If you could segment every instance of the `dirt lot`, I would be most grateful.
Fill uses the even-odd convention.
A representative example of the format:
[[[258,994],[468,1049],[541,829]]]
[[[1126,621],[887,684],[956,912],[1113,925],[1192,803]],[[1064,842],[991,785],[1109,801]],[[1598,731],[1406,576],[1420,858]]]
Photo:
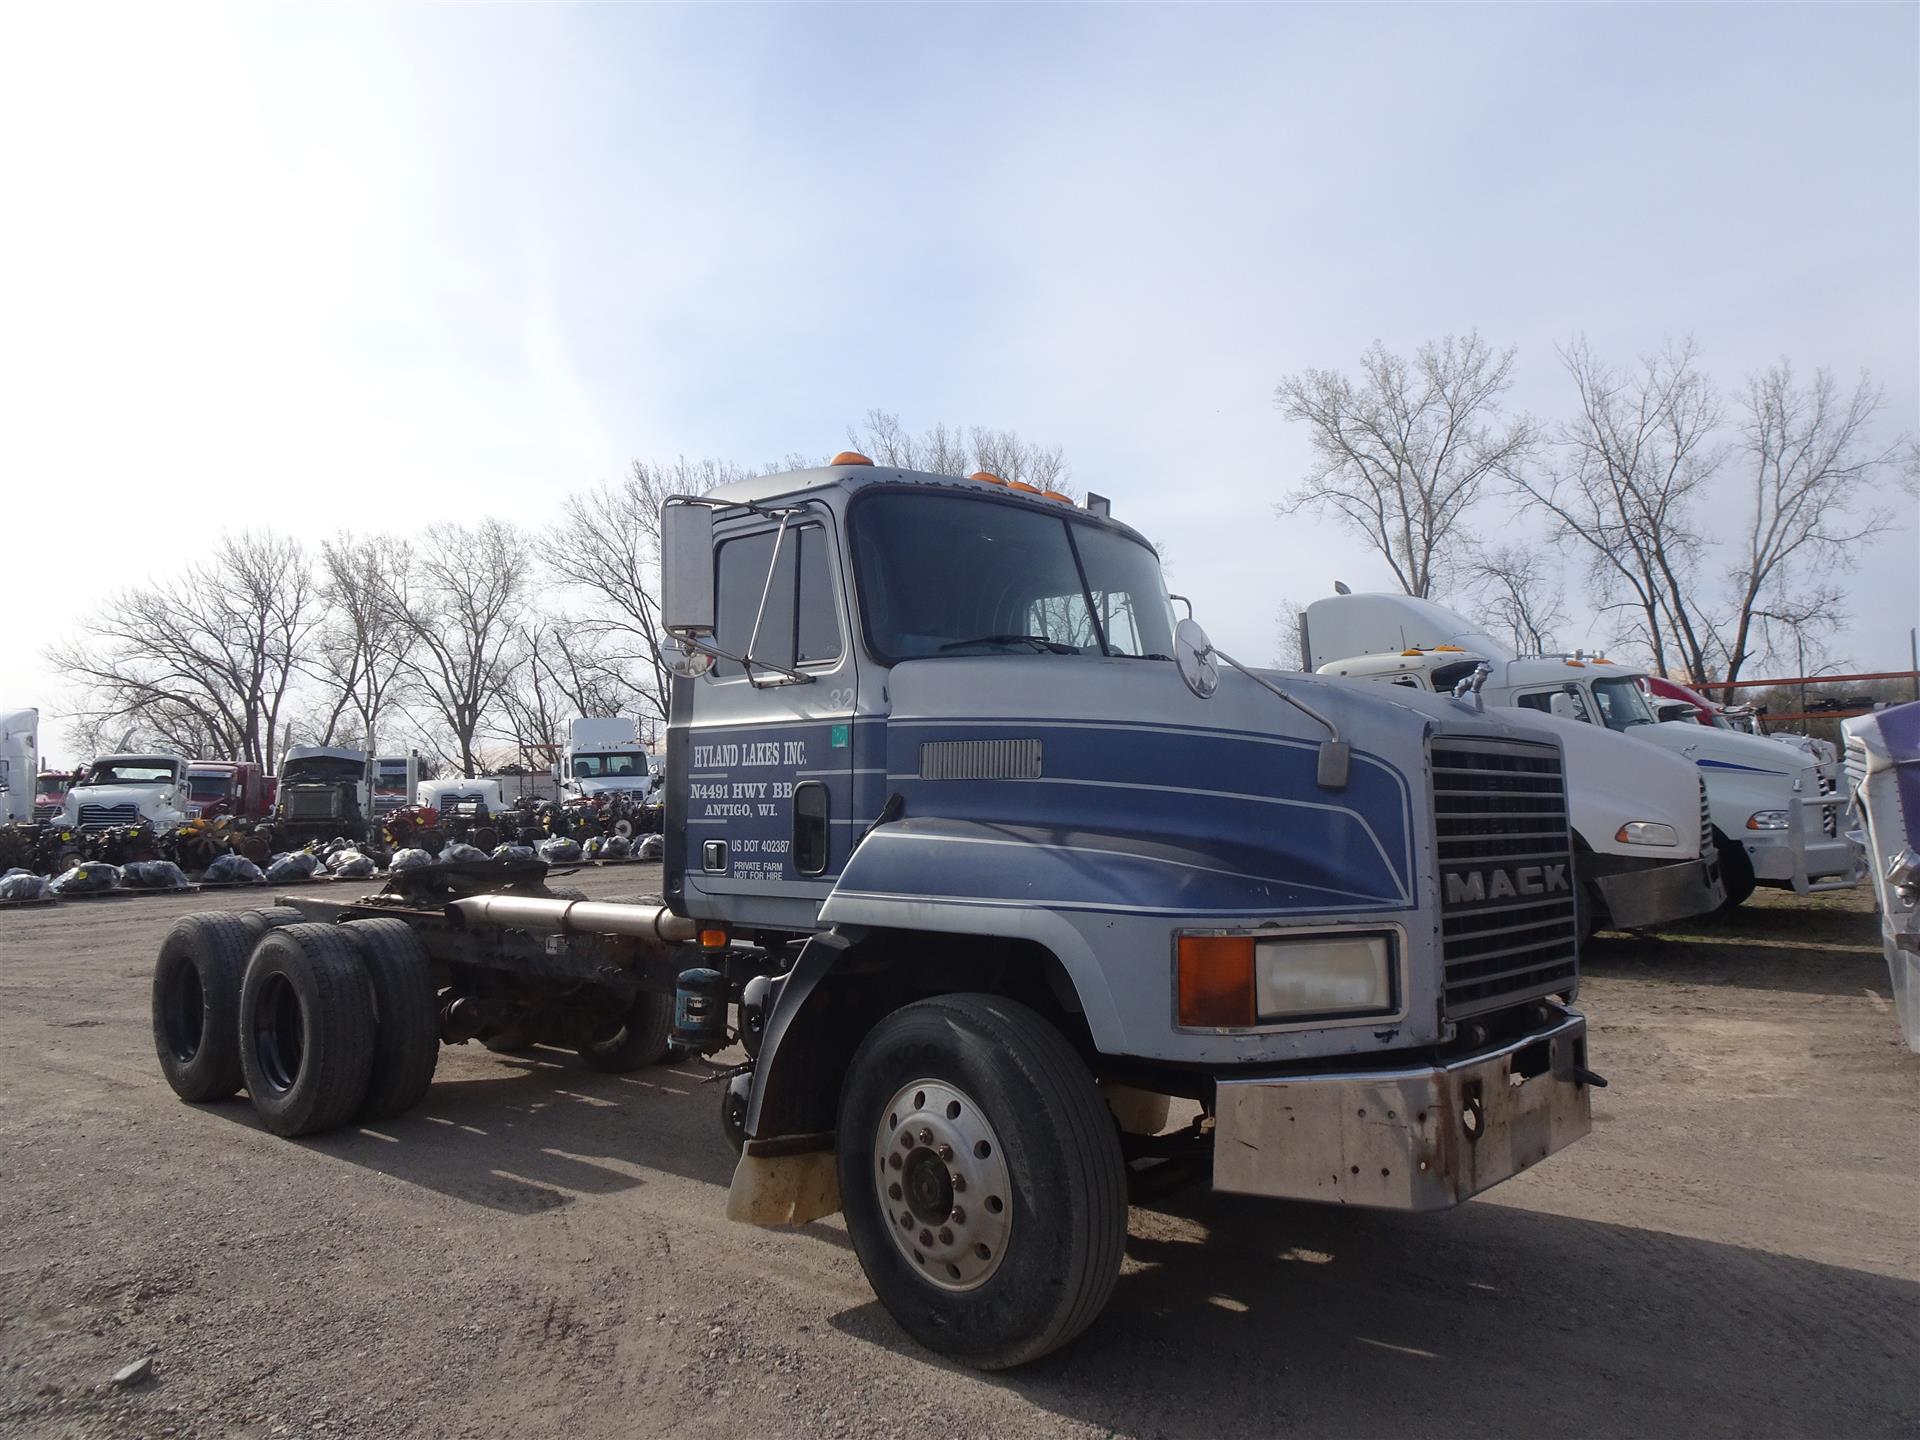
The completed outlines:
[[[1424,1218],[1247,1202],[1195,1192],[1133,1217],[1126,1270],[1104,1319],[1070,1350],[1012,1375],[984,1377],[937,1362],[905,1342],[870,1296],[838,1219],[794,1233],[757,1232],[721,1218],[730,1166],[704,1064],[606,1077],[556,1052],[525,1060],[450,1048],[425,1106],[389,1126],[288,1143],[262,1133],[244,1101],[182,1106],[159,1079],[147,1026],[149,969],[164,927],[207,897],[111,900],[0,914],[0,1433],[57,1436],[360,1436],[913,1435],[1912,1435],[1920,1412],[1920,1064],[1899,1045],[1866,896],[1809,903],[1762,896],[1734,922],[1658,939],[1604,938],[1590,950],[1586,994],[1595,1066],[1610,1077],[1590,1140],[1450,1216]],[[653,878],[635,867],[588,878],[594,894],[631,894]],[[150,1382],[116,1392],[109,1377],[142,1355],[155,1358]]]

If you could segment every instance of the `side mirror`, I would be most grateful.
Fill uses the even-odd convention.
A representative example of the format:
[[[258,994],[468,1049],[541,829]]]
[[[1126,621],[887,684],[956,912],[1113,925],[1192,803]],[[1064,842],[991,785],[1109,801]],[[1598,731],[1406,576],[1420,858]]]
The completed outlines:
[[[671,634],[662,637],[656,650],[663,666],[674,678],[697,679],[707,674],[713,668],[714,658],[709,652],[695,648],[685,640]]]
[[[1181,678],[1195,697],[1208,700],[1216,693],[1219,683],[1219,672],[1211,644],[1204,630],[1196,621],[1189,617],[1178,622],[1174,634],[1174,649],[1177,668]]]
[[[1574,706],[1573,697],[1564,691],[1558,691],[1549,696],[1549,711],[1552,715],[1566,719],[1575,720],[1579,718]]]
[[[712,635],[716,625],[716,605],[713,557],[713,512],[707,505],[670,501],[663,507],[661,519],[661,604],[663,628],[671,634],[686,637]]]

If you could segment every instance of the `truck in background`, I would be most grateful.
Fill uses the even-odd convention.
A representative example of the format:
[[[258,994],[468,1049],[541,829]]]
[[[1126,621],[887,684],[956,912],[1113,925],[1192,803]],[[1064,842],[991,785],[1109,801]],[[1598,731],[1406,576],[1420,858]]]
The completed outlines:
[[[372,819],[382,820],[396,811],[414,805],[421,780],[421,765],[418,751],[403,755],[378,756],[374,761]]]
[[[1581,895],[1583,931],[1652,927],[1719,909],[1726,899],[1704,782],[1698,769],[1682,757],[1657,751],[1607,729],[1532,710],[1514,709],[1510,720],[1557,737],[1566,756],[1566,790],[1575,843],[1574,869]],[[1447,694],[1476,681],[1483,657],[1453,646],[1437,651],[1360,656],[1319,666],[1317,674]]]
[[[30,708],[13,712],[0,713],[0,823],[24,824],[34,821],[39,766],[37,709]]]
[[[210,820],[221,817],[250,822],[264,821],[272,809],[273,789],[261,766],[255,763],[208,760],[193,760],[188,769],[188,812],[190,817]]]
[[[57,822],[62,812],[65,794],[79,781],[82,771],[58,771],[42,770],[36,776],[33,788],[33,820],[40,823]]]
[[[1842,722],[1847,778],[1862,825],[1862,839],[1876,893],[1895,1015],[1908,1049],[1920,1053],[1920,701],[1846,719]]]
[[[650,755],[639,741],[637,729],[631,717],[577,717],[570,722],[568,740],[555,771],[562,799],[589,798],[618,792],[651,796],[657,783]]]
[[[1460,615],[1428,600],[1397,594],[1339,594],[1312,601],[1301,618],[1302,653],[1313,668],[1359,656],[1426,653],[1483,656],[1490,669],[1481,691],[1489,706],[1528,708],[1606,727],[1680,755],[1699,766],[1706,787],[1728,905],[1739,905],[1761,884],[1804,893],[1855,886],[1863,875],[1858,847],[1847,837],[1847,803],[1839,761],[1823,763],[1771,740],[1686,722],[1657,721],[1641,683],[1645,670],[1598,656],[1552,655],[1519,657]]]
[[[272,812],[272,845],[279,850],[296,849],[312,842],[342,837],[356,841],[368,840],[371,805],[367,753],[340,747],[296,746],[288,750],[280,768],[277,792]]]
[[[162,835],[185,821],[189,802],[188,760],[176,755],[135,753],[101,756],[89,762],[80,780],[64,795],[61,822],[68,829],[85,830],[145,826]]]

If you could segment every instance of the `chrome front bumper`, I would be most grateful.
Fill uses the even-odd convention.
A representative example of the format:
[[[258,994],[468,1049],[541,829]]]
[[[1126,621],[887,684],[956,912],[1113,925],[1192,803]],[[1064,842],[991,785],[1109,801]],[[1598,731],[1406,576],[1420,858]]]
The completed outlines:
[[[1586,1135],[1591,1127],[1591,1091],[1584,1081],[1586,1020],[1570,1010],[1564,1018],[1522,1039],[1443,1066],[1283,1078],[1219,1079],[1213,1188],[1238,1193],[1413,1211],[1447,1209],[1509,1178]]]

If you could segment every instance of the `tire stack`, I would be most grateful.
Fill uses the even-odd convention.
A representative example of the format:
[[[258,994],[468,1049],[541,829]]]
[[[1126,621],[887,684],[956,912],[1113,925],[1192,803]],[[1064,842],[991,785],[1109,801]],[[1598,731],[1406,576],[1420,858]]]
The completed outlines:
[[[305,923],[297,909],[275,907],[267,910],[192,915],[175,922],[162,945],[153,981],[152,1016],[156,1048],[164,1076],[181,1099],[196,1102],[225,1099],[245,1087],[265,1129],[290,1138],[353,1123],[374,1123],[403,1113],[424,1098],[438,1062],[438,998],[432,961],[410,928],[400,920],[374,919],[337,925]]]

